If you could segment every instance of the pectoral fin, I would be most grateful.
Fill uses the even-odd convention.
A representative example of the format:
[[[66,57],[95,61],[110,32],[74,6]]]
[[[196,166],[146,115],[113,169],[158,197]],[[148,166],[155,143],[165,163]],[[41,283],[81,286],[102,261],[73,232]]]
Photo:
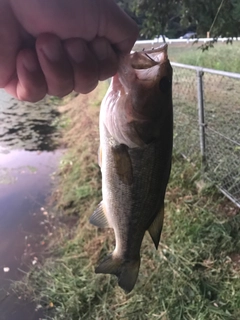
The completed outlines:
[[[110,228],[110,227],[105,214],[104,209],[103,201],[101,201],[98,206],[97,208],[91,216],[89,220],[90,223],[100,228]]]
[[[119,178],[124,184],[131,185],[133,181],[133,171],[132,166],[131,159],[128,152],[128,148],[126,145],[122,144],[112,147],[114,161],[114,165]]]
[[[163,205],[161,209],[150,226],[148,230],[151,237],[155,245],[156,249],[158,248],[159,243],[162,229],[163,225],[164,213],[164,207]]]

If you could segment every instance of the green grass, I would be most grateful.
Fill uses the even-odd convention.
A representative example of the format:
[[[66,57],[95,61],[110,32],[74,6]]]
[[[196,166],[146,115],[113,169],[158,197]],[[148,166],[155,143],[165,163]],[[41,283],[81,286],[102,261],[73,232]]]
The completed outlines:
[[[240,319],[240,265],[233,263],[235,257],[240,250],[240,215],[236,215],[237,210],[210,186],[206,186],[199,195],[195,184],[199,179],[197,168],[180,158],[175,156],[173,162],[173,168],[166,201],[166,217],[160,250],[156,251],[148,235],[144,240],[142,248],[142,262],[138,282],[133,292],[127,296],[118,288],[115,277],[94,274],[94,266],[99,257],[112,250],[114,241],[112,233],[99,231],[87,223],[87,215],[82,216],[73,237],[68,242],[67,230],[58,237],[58,242],[53,248],[53,257],[46,260],[43,266],[33,269],[28,275],[20,286],[22,291],[32,297],[44,307],[48,307],[53,304],[54,315],[50,319],[137,319],[169,319],[173,320],[180,319],[212,319],[221,320]]]
[[[168,49],[170,61],[175,62],[191,65],[198,66],[231,72],[240,73],[240,58],[239,60],[240,52],[240,42],[234,41],[233,44],[219,43],[214,44],[214,47],[208,50],[203,52],[200,48],[201,44],[197,43],[193,45],[191,44],[169,44],[169,49]],[[141,49],[143,47],[136,46],[137,49]]]
[[[71,125],[65,135],[70,147],[69,152],[61,163],[59,187],[57,191],[58,207],[66,213],[76,213],[80,216],[76,227],[57,229],[54,241],[48,249],[48,256],[43,263],[36,266],[27,274],[23,282],[17,284],[14,289],[23,296],[29,297],[51,312],[47,316],[53,320],[69,319],[73,320],[84,319],[113,319],[146,320],[151,319],[174,320],[240,320],[240,265],[238,261],[240,257],[240,218],[239,211],[210,185],[200,183],[200,168],[191,164],[175,154],[173,158],[173,167],[166,197],[165,222],[160,247],[157,252],[147,233],[141,249],[142,259],[138,281],[133,291],[127,295],[119,288],[115,277],[108,275],[95,275],[94,268],[100,258],[113,250],[114,238],[112,231],[98,229],[88,224],[88,218],[101,198],[101,189],[99,171],[96,161],[98,140],[97,135],[97,108],[92,103],[93,95],[87,101],[79,100],[70,110]],[[86,111],[86,105],[91,105],[85,115],[79,111],[83,103]]]
[[[201,44],[197,44],[185,46],[173,46],[169,45],[169,56],[171,61],[186,64],[205,67],[220,70],[232,72],[240,73],[240,62],[239,58],[240,52],[240,43],[234,41],[233,44],[218,43],[214,45],[214,47],[204,52],[199,48]]]

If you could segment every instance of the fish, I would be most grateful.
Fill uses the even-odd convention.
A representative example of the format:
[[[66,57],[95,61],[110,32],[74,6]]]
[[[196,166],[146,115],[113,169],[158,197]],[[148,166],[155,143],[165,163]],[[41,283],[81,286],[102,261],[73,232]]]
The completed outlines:
[[[117,276],[119,286],[127,293],[131,292],[137,280],[140,266],[140,249],[146,231],[148,231],[157,250],[164,221],[164,200],[171,169],[173,134],[172,76],[172,68],[167,55],[167,43],[158,48],[136,52],[132,52],[127,55],[120,57],[119,68],[117,73],[112,79],[108,90],[101,104],[99,120],[100,142],[98,160],[102,176],[102,200],[89,219],[92,224],[101,228],[113,228],[115,237],[115,250],[104,259],[95,269],[95,273],[112,274]]]

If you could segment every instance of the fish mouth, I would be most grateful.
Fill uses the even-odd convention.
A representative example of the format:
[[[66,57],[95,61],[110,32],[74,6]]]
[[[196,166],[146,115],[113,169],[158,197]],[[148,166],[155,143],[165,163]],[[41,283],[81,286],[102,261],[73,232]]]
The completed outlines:
[[[154,82],[164,64],[169,63],[167,51],[168,47],[167,43],[162,45],[162,46],[148,50],[137,51],[127,55],[120,57],[120,61],[118,73],[113,77],[113,85],[117,86],[119,90],[120,86],[127,94],[133,84],[132,83],[138,79],[141,80]]]
[[[168,56],[167,52],[168,46],[167,44],[163,44],[162,46],[148,50],[143,50],[140,52],[134,52],[130,55],[131,67],[134,69],[147,69],[163,63],[167,61],[168,61]]]

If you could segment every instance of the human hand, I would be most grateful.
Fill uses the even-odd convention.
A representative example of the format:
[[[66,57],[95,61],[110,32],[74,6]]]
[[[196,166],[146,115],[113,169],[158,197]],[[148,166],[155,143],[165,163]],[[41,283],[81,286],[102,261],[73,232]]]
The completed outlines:
[[[4,89],[9,93],[19,99],[35,102],[41,99],[47,94],[62,97],[74,90],[80,93],[88,93],[96,87],[99,80],[104,80],[116,73],[118,66],[118,55],[130,51],[136,39],[138,33],[136,24],[119,8],[113,0],[50,0],[0,0],[0,10],[1,14],[0,25],[0,87]]]

